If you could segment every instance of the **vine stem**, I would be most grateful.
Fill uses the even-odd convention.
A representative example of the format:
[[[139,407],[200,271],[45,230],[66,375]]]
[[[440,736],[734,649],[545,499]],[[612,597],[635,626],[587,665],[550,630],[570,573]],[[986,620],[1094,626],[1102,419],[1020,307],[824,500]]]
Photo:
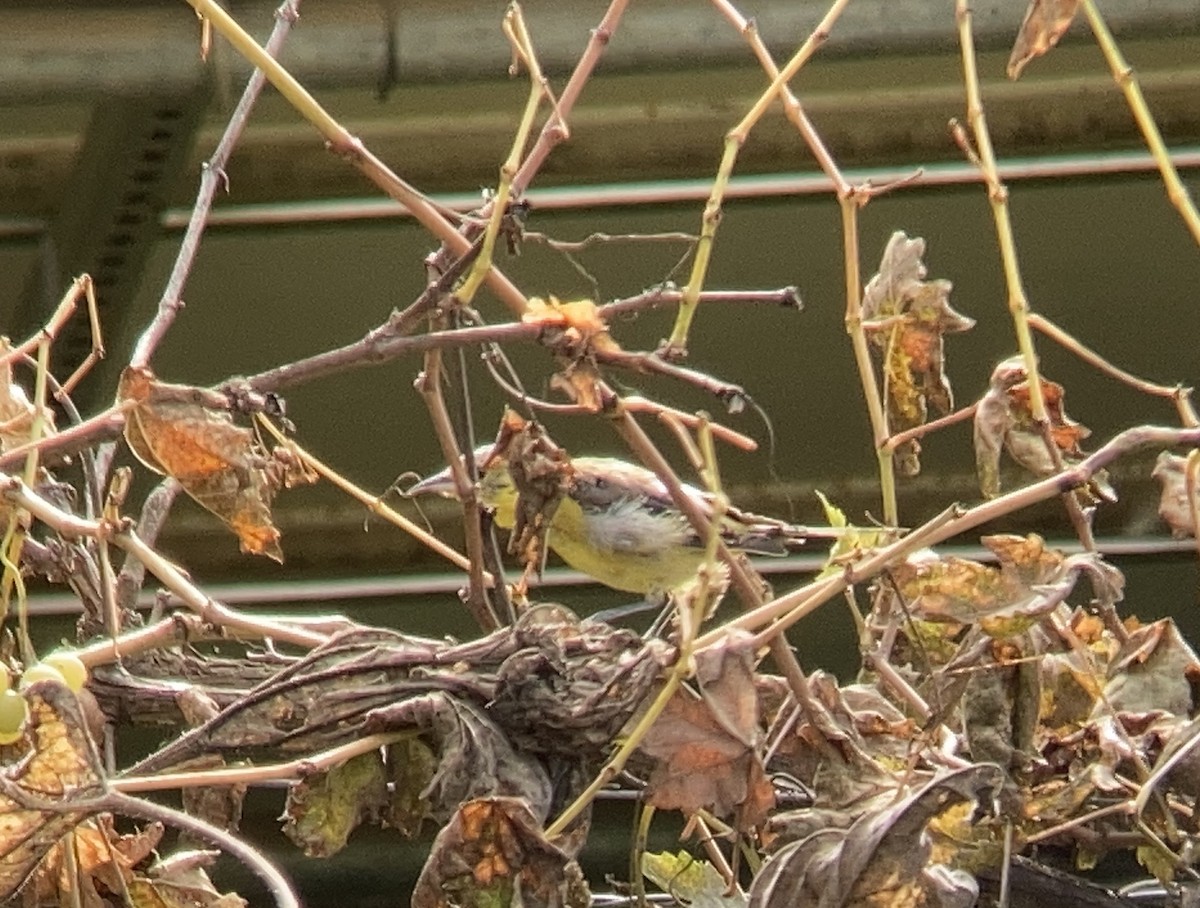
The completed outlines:
[[[1162,177],[1168,198],[1181,215],[1194,240],[1200,245],[1200,216],[1186,186],[1180,178],[1132,68],[1125,59],[1094,0],[1081,0],[1081,6],[1116,83],[1124,95],[1137,124]]]
[[[973,153],[960,127],[952,122],[955,137],[967,155],[979,168],[984,179],[994,220],[1008,295],[1008,306],[1014,325],[1029,384],[1030,406],[1033,417],[1041,427],[1048,424],[1044,397],[1039,379],[1038,360],[1028,320],[1029,305],[1019,267],[1014,235],[1008,209],[1008,190],[999,177],[995,154],[983,108],[972,27],[972,17],[969,0],[955,0],[956,19],[958,27],[966,98],[966,116],[978,154]]]
[[[278,908],[303,908],[290,883],[280,870],[257,850],[234,835],[200,818],[173,808],[129,796],[116,791],[111,791],[99,800],[98,805],[116,813],[162,823],[185,831],[216,846],[242,863],[266,886]]]
[[[280,93],[325,139],[329,150],[345,158],[386,194],[406,207],[413,216],[455,255],[461,256],[470,252],[471,244],[427,197],[396,174],[330,115],[300,83],[276,60],[269,54],[214,0],[186,0],[202,19],[206,20],[252,64],[262,70],[266,78]],[[487,276],[488,286],[511,311],[519,315],[525,307],[525,298],[518,288],[493,265]]]
[[[850,339],[871,425],[879,475],[884,524],[894,527],[899,526],[899,521],[893,452],[888,446],[889,430],[862,316],[862,290],[858,222],[858,210],[866,200],[852,191],[839,198],[842,223],[846,304],[845,327]]]
[[[782,102],[786,118],[794,125],[822,170],[832,183],[841,208],[846,292],[845,328],[849,334],[871,426],[878,464],[884,522],[892,526],[899,526],[899,520],[892,449],[887,447],[889,428],[862,319],[861,302],[862,289],[858,225],[858,212],[879,190],[868,187],[855,187],[847,180],[796,96],[786,84],[779,82],[782,74],[761,37],[754,20],[747,18],[728,0],[713,0],[714,5],[745,39],[774,86],[779,83],[778,96]],[[831,9],[826,27],[832,27],[835,10]]]
[[[265,84],[265,76],[261,68],[255,67],[212,155],[203,167],[200,184],[184,236],[153,318],[137,341],[130,362],[133,367],[147,367],[154,351],[183,307],[182,293],[196,257],[218,186],[227,184],[225,166],[249,119],[250,114]],[[275,12],[276,22],[263,51],[273,58],[278,56],[292,27],[299,17],[299,0],[285,0]]]
[[[316,754],[281,763],[262,766],[228,766],[217,769],[189,771],[141,776],[123,776],[110,779],[107,784],[112,790],[129,793],[200,787],[255,784],[273,780],[296,780],[336,767],[357,756],[378,751],[402,739],[408,732],[373,734]]]
[[[462,285],[455,295],[465,306],[470,304],[492,266],[495,243],[500,233],[513,191],[513,183],[519,167],[523,151],[528,143],[542,98],[549,98],[552,110],[558,110],[547,82],[543,75],[519,4],[510,1],[503,20],[503,30],[513,49],[514,55],[513,71],[519,61],[524,64],[529,74],[530,86],[529,94],[507,158],[500,168],[497,188],[490,202],[491,211],[484,232],[480,252]],[[554,113],[552,120],[565,123],[564,118]]]
[[[257,414],[257,421],[278,443],[292,452],[306,465],[341,491],[363,504],[370,512],[393,524],[465,572],[469,572],[471,568],[469,559],[441,540],[384,503],[381,498],[359,487],[285,435],[262,414]],[[495,582],[491,574],[485,571],[481,580],[490,588]]]
[[[702,224],[691,271],[670,337],[663,346],[668,355],[680,357],[686,354],[688,332],[696,310],[709,265],[717,228],[721,219],[723,199],[739,153],[753,128],[762,118],[785,86],[809,60],[826,40],[850,0],[834,0],[823,18],[742,119],[726,136],[723,154],[702,217]]]
[[[1120,457],[1142,447],[1200,446],[1200,427],[1183,428],[1140,426],[1123,431],[1089,456],[1062,472],[966,510],[954,505],[898,541],[875,551],[847,567],[843,574],[823,578],[760,606],[697,638],[697,651],[720,643],[731,628],[756,631],[764,638],[779,635],[793,623],[853,585],[867,580],[917,549],[933,546],[981,525],[1057,495],[1063,495],[1085,484],[1095,473]]]
[[[1019,266],[1015,240],[1008,204],[1008,189],[1001,180],[983,106],[975,51],[970,0],[956,0],[955,8],[958,27],[967,105],[966,115],[977,151],[973,151],[960,125],[951,121],[952,135],[970,160],[977,164],[986,184],[1005,276],[1010,314],[1012,318],[1018,347],[1024,364],[1031,416],[1038,427],[1050,460],[1059,473],[1065,468],[1062,453],[1052,435],[1041,382],[1038,359],[1029,318],[1030,309]],[[1095,552],[1095,543],[1089,519],[1074,494],[1065,494],[1062,502],[1084,549]]]
[[[146,544],[126,521],[115,524],[108,521],[84,519],[61,509],[33,491],[27,483],[14,476],[0,475],[0,497],[25,510],[64,536],[71,538],[84,537],[110,541],[143,562],[149,571],[189,608],[211,623],[260,638],[269,638],[310,649],[327,641],[327,635],[292,626],[274,619],[246,615],[217,602],[202,592],[183,571]]]

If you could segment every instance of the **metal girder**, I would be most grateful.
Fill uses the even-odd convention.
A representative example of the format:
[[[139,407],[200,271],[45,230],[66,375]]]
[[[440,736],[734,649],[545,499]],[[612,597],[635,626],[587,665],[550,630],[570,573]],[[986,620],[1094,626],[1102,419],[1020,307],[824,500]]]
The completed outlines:
[[[39,259],[26,280],[16,311],[5,321],[4,330],[15,336],[26,336],[46,320],[73,277],[85,271],[94,278],[104,331],[116,337],[138,287],[145,262],[160,231],[159,221],[173,188],[188,160],[209,95],[207,83],[199,83],[191,91],[166,94],[106,97],[96,103],[58,207],[41,239]],[[73,319],[58,337],[54,349],[55,372],[66,376],[90,353],[90,331],[85,319]]]

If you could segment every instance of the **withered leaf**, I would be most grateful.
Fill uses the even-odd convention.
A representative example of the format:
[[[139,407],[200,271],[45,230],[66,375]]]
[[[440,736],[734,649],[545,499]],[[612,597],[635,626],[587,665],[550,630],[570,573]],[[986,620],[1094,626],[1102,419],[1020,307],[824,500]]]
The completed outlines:
[[[271,521],[270,502],[280,487],[312,478],[295,468],[294,459],[282,448],[270,454],[262,448],[251,429],[237,426],[228,412],[204,405],[202,389],[159,382],[149,370],[130,367],[123,371],[117,393],[118,403],[135,403],[127,416],[124,437],[134,453],[147,468],[176,479],[191,498],[226,523],[237,535],[243,551],[282,561],[279,533]]]
[[[213,851],[182,851],[166,856],[149,868],[145,876],[139,876],[129,882],[127,888],[134,908],[244,908],[248,903],[234,893],[220,893],[209,879],[206,869],[214,864],[220,853]]]
[[[454,908],[471,905],[505,908],[588,908],[592,898],[577,862],[545,838],[540,825],[522,800],[502,797],[487,797],[463,803],[437,837],[412,893],[412,908]]]
[[[1104,689],[1104,705],[1097,708],[1122,713],[1147,713],[1155,711],[1165,711],[1178,716],[1190,716],[1194,710],[1192,686],[1200,682],[1200,662],[1191,646],[1184,640],[1173,620],[1163,619],[1133,630],[1109,667],[1109,679]]]
[[[1055,46],[1071,25],[1078,9],[1079,0],[1031,0],[1027,9],[1007,65],[1007,74],[1010,79],[1017,80],[1027,63],[1043,55]]]
[[[423,796],[437,771],[438,761],[436,753],[419,738],[411,737],[393,743],[386,748],[385,765],[390,793],[384,812],[385,825],[396,829],[407,838],[415,837],[429,813],[429,805]]]
[[[83,821],[53,847],[39,865],[33,879],[38,904],[67,903],[75,893],[85,894],[97,904],[104,904],[97,891],[97,884],[109,893],[120,893],[135,876],[133,868],[150,856],[162,838],[163,826],[152,823],[137,833],[123,834],[116,832],[111,814],[102,814],[92,819]],[[63,849],[71,849],[72,861],[64,860]]]
[[[361,822],[376,822],[387,803],[387,789],[382,758],[377,751],[357,756],[327,771],[309,775],[289,787],[284,816],[283,832],[310,857],[327,857],[337,853],[345,846],[350,834]]]
[[[517,494],[513,529],[508,544],[510,553],[516,554],[526,568],[540,573],[546,554],[546,535],[555,513],[567,491],[573,473],[567,453],[554,443],[539,424],[524,419],[511,410],[506,410],[491,457],[504,457]]]
[[[31,750],[25,758],[1,769],[5,781],[15,789],[14,794],[0,793],[0,902],[14,895],[54,844],[94,813],[88,808],[71,809],[71,804],[101,796],[105,788],[100,760],[90,737],[78,700],[65,685],[50,680],[31,684],[25,693],[30,708],[26,731]],[[45,810],[27,806],[20,801],[20,795],[28,796],[32,801],[54,801],[55,809]]]
[[[233,832],[239,828],[246,791],[246,785],[214,785],[188,787],[184,789],[181,795],[184,809],[188,814],[202,819],[218,828]],[[213,768],[224,766],[225,762],[222,757],[214,757],[209,761]],[[181,842],[192,843],[197,841],[189,836],[181,836]]]
[[[882,351],[888,430],[894,433],[925,424],[930,406],[941,415],[954,409],[951,385],[945,370],[944,335],[969,330],[976,322],[952,309],[949,300],[952,284],[945,280],[925,281],[926,269],[922,259],[925,249],[924,239],[909,239],[903,231],[896,231],[889,240],[878,270],[865,287],[862,304],[864,320],[876,323],[870,334],[873,343]],[[896,450],[897,467],[905,476],[919,473],[919,447],[914,440]]]
[[[429,805],[429,816],[443,824],[465,801],[486,795],[517,797],[540,823],[547,817],[552,801],[552,786],[545,768],[535,757],[518,752],[495,722],[479,707],[441,690],[407,699],[372,713],[372,727],[391,730],[416,728],[424,733],[440,756],[437,769],[420,797]]]
[[[933,860],[931,841],[926,828],[938,817],[961,803],[985,799],[1003,783],[1004,775],[999,767],[983,764],[961,769],[933,781],[897,805],[863,814],[849,829],[826,829],[781,849],[762,868],[752,883],[749,895],[749,908],[788,908],[795,905],[818,905],[830,908],[884,905],[971,905],[977,893],[977,884],[969,874]]]
[[[547,299],[533,297],[528,300],[527,310],[522,316],[522,322],[560,330],[563,335],[562,342],[566,342],[575,353],[588,347],[607,352],[614,352],[620,349],[609,333],[608,326],[600,315],[596,303],[589,299],[564,302],[552,296]]]
[[[1197,516],[1200,512],[1200,451],[1193,451],[1191,456],[1199,462],[1193,469],[1193,477],[1190,483],[1188,477],[1188,457],[1175,455],[1163,450],[1156,461],[1152,476],[1161,483],[1161,495],[1158,514],[1170,526],[1173,536],[1180,538],[1197,535]]]
[[[982,541],[997,557],[999,567],[952,556],[940,557],[931,552],[907,560],[892,570],[893,579],[914,617],[926,621],[951,622],[964,625],[977,624],[990,636],[1002,639],[1021,634],[1067,598],[1082,573],[1088,573],[1095,589],[1103,589],[1106,601],[1115,602],[1121,599],[1123,577],[1095,554],[1081,553],[1068,556],[1046,547],[1043,539],[1034,533],[1027,536],[999,535],[983,537]]]
[[[998,364],[991,376],[988,390],[978,403],[974,420],[974,444],[979,482],[985,498],[1000,495],[1000,454],[1004,449],[1017,463],[1038,477],[1052,476],[1056,471],[1054,461],[1030,409],[1030,389],[1022,356],[1014,356]],[[1052,439],[1065,466],[1072,466],[1084,456],[1079,442],[1090,435],[1089,430],[1066,415],[1064,407],[1064,388],[1042,377],[1040,383]],[[1117,500],[1116,493],[1107,482],[1107,474],[1101,470],[1095,474],[1085,487],[1076,491],[1084,504]]]
[[[593,411],[599,411],[605,403],[595,353],[617,353],[621,349],[612,338],[595,302],[588,299],[564,302],[550,296],[547,300],[531,298],[521,320],[527,324],[536,324],[542,328],[542,341],[554,351],[561,370],[552,378],[552,386],[561,391],[574,402]]]
[[[684,687],[677,691],[641,743],[640,751],[654,761],[645,792],[648,802],[661,809],[677,809],[689,813],[707,808],[720,816],[735,816],[741,829],[759,825],[774,804],[774,789],[766,775],[758,749],[759,740],[757,694],[753,680],[753,652],[747,640],[739,638],[724,646],[710,648],[698,655],[697,676],[703,696],[697,696]]]

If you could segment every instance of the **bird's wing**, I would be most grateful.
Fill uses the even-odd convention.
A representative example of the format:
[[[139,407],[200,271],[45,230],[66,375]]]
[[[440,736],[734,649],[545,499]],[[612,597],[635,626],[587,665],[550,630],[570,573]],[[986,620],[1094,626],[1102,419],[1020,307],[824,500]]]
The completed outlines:
[[[572,459],[573,479],[570,494],[586,511],[603,511],[626,502],[634,502],[653,513],[678,510],[665,486],[653,472],[630,463],[612,458],[577,457]],[[685,491],[705,508],[706,513],[711,513],[710,497],[694,487],[684,484]]]
[[[671,531],[672,541],[689,546],[702,547],[704,542],[676,506],[665,486],[652,471],[617,459],[580,457],[572,460],[574,475],[570,495],[587,513],[602,514],[627,521],[671,518],[679,523],[679,529]],[[788,524],[729,508],[722,523],[721,531],[724,541],[733,548],[761,554],[782,555],[787,553]],[[707,518],[713,516],[713,495],[685,483],[683,489],[701,508]],[[665,531],[667,524],[659,522]]]

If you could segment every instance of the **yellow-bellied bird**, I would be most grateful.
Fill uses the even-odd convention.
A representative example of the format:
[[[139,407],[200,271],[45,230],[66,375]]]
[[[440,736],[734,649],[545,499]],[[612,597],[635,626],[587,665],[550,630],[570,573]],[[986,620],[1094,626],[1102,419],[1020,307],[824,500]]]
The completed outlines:
[[[694,577],[704,558],[704,542],[672,500],[665,486],[652,471],[616,458],[583,456],[571,458],[566,493],[551,518],[545,543],[570,566],[615,589],[651,596],[666,593]],[[729,507],[720,525],[722,540],[732,549],[748,553],[780,556],[812,537],[830,538],[839,535],[837,529],[800,527]],[[514,527],[518,494],[505,457],[491,457],[492,445],[477,448],[475,456],[480,475],[477,494],[479,502],[494,513],[495,523],[506,530]],[[455,498],[455,486],[448,468],[417,482],[409,491],[409,495],[434,494]],[[713,496],[687,484],[683,489],[711,515]]]

